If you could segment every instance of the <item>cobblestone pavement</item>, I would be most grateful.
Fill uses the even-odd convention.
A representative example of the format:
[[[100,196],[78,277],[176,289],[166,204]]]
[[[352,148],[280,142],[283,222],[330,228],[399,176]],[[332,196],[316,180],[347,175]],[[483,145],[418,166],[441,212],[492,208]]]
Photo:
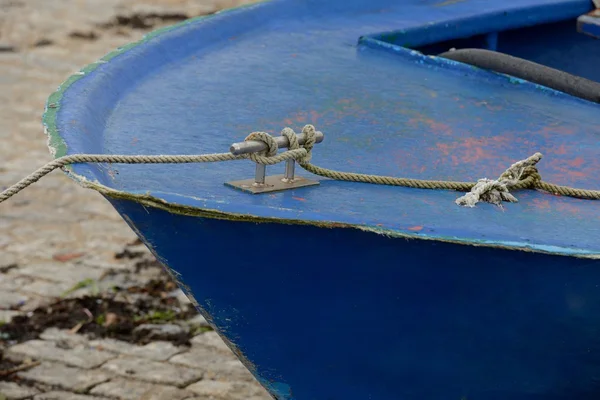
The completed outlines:
[[[150,29],[252,0],[0,0],[0,130],[0,187],[7,187],[50,159],[41,123],[41,117],[47,97],[71,74],[117,47],[138,39]],[[143,344],[108,338],[94,338],[78,333],[80,326],[64,329],[48,326],[38,336],[22,341],[1,337],[3,358],[0,362],[0,399],[73,400],[98,399],[198,399],[265,399],[270,398],[198,314],[188,326],[175,323],[163,326],[164,330],[183,330],[201,327],[190,340],[183,344],[168,340],[153,340]],[[96,192],[79,187],[59,172],[55,172],[0,206],[0,324],[10,324],[53,302],[73,289],[67,297],[80,297],[90,293],[90,286],[106,293],[117,284],[126,287],[143,285],[152,279],[165,279],[158,267],[139,269],[139,262],[127,257],[114,257],[136,238],[112,207]],[[179,290],[171,293],[183,306],[190,305]],[[151,257],[142,245],[133,245],[143,257]],[[20,365],[30,366],[19,371],[10,368]]]

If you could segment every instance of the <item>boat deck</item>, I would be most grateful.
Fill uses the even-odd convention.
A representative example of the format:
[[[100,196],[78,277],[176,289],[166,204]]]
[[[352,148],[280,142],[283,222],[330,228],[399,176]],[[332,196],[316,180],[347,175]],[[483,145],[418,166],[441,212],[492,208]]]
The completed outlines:
[[[289,0],[258,4],[185,24],[161,36],[149,39],[126,51],[113,54],[111,63],[97,65],[71,83],[62,96],[50,134],[58,132],[65,143],[53,138],[58,154],[93,153],[132,154],[191,154],[225,152],[251,132],[259,130],[277,134],[287,125],[298,132],[308,122],[325,133],[325,141],[315,147],[313,161],[316,165],[344,171],[428,179],[474,181],[482,177],[495,178],[513,163],[539,151],[545,156],[538,167],[545,181],[582,188],[599,189],[599,105],[521,81],[404,49],[388,38],[424,27],[458,26],[443,33],[435,29],[428,40],[439,42],[469,32],[474,34],[517,28],[528,24],[572,19],[592,9],[591,2],[578,0],[435,1],[431,0],[323,1]],[[324,180],[318,186],[271,194],[251,195],[225,187],[224,182],[253,177],[253,164],[247,160],[215,164],[74,166],[74,173],[113,189],[131,194],[148,194],[169,203],[257,218],[353,225],[394,235],[405,235],[594,257],[600,255],[600,203],[528,191],[516,192],[519,202],[499,208],[485,203],[472,209],[459,207],[453,202],[461,193],[441,190],[423,190]],[[267,174],[283,173],[283,164],[267,168]],[[299,169],[298,175],[311,177]]]

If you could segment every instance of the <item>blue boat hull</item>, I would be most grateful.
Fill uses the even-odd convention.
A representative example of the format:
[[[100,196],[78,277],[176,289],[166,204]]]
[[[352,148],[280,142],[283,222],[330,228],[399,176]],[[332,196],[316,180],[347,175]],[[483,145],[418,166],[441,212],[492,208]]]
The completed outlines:
[[[125,200],[108,199],[150,248],[171,269],[198,306],[245,364],[276,399],[379,400],[445,400],[449,399],[488,400],[548,400],[597,399],[600,394],[600,270],[594,260],[427,240],[394,238],[350,228],[306,226],[266,222],[236,221],[180,215]]]
[[[445,190],[425,190],[321,179],[319,185],[257,195],[235,190],[224,184],[252,177],[254,165],[249,160],[214,164],[130,165],[75,164],[67,171],[76,180],[103,193],[168,270],[258,380],[279,400],[566,400],[600,399],[600,203],[530,190],[515,193],[519,201],[500,208],[483,203],[474,208],[457,207],[455,201],[462,193]],[[510,164],[539,151],[545,155],[538,171],[546,182],[587,189],[598,189],[600,104],[538,84],[437,56],[451,47],[487,49],[522,57],[600,82],[600,43],[590,35],[598,20],[578,20],[585,35],[576,31],[576,20],[594,9],[590,0],[402,0],[274,0],[154,32],[136,45],[118,50],[69,79],[49,100],[45,121],[53,154],[220,154],[255,130],[275,133],[288,126],[296,130],[313,123],[327,138],[314,149],[312,162],[321,167],[368,174],[438,180],[469,180],[499,176]],[[269,166],[267,175],[283,172],[284,165]],[[301,170],[301,177],[320,179]]]

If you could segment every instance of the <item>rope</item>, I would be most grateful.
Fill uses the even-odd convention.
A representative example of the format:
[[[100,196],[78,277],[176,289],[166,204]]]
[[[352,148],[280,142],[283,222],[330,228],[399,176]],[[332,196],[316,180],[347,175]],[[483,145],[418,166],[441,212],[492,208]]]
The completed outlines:
[[[277,154],[278,146],[273,137],[265,132],[253,132],[245,138],[245,141],[261,141],[267,145],[267,149],[261,152],[235,156],[230,153],[221,153],[198,155],[92,155],[79,154],[61,157],[52,161],[12,186],[0,193],[0,203],[8,199],[54,170],[75,163],[103,163],[148,164],[171,163],[169,164],[218,162],[249,159],[258,164],[273,165],[291,159],[295,160],[307,171],[320,176],[336,180],[424,189],[442,189],[469,192],[455,200],[457,205],[473,207],[479,202],[486,202],[501,206],[502,202],[515,202],[519,201],[509,191],[530,189],[543,191],[558,195],[590,200],[600,200],[600,190],[586,190],[557,185],[543,181],[536,167],[543,154],[537,153],[524,160],[514,163],[497,180],[481,179],[476,183],[455,181],[426,180],[336,171],[311,164],[312,150],[316,142],[316,131],[313,125],[306,125],[302,131],[305,135],[305,142],[301,147],[294,131],[285,127],[280,134],[289,140],[289,150]]]

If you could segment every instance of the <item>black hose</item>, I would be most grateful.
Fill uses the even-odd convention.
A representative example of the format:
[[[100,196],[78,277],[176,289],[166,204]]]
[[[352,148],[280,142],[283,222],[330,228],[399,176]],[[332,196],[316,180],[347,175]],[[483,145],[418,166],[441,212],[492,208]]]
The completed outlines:
[[[482,49],[462,49],[445,52],[437,56],[472,65],[481,68],[505,74],[528,81],[596,103],[600,103],[600,83],[562,71],[526,60],[508,55],[503,53]]]

